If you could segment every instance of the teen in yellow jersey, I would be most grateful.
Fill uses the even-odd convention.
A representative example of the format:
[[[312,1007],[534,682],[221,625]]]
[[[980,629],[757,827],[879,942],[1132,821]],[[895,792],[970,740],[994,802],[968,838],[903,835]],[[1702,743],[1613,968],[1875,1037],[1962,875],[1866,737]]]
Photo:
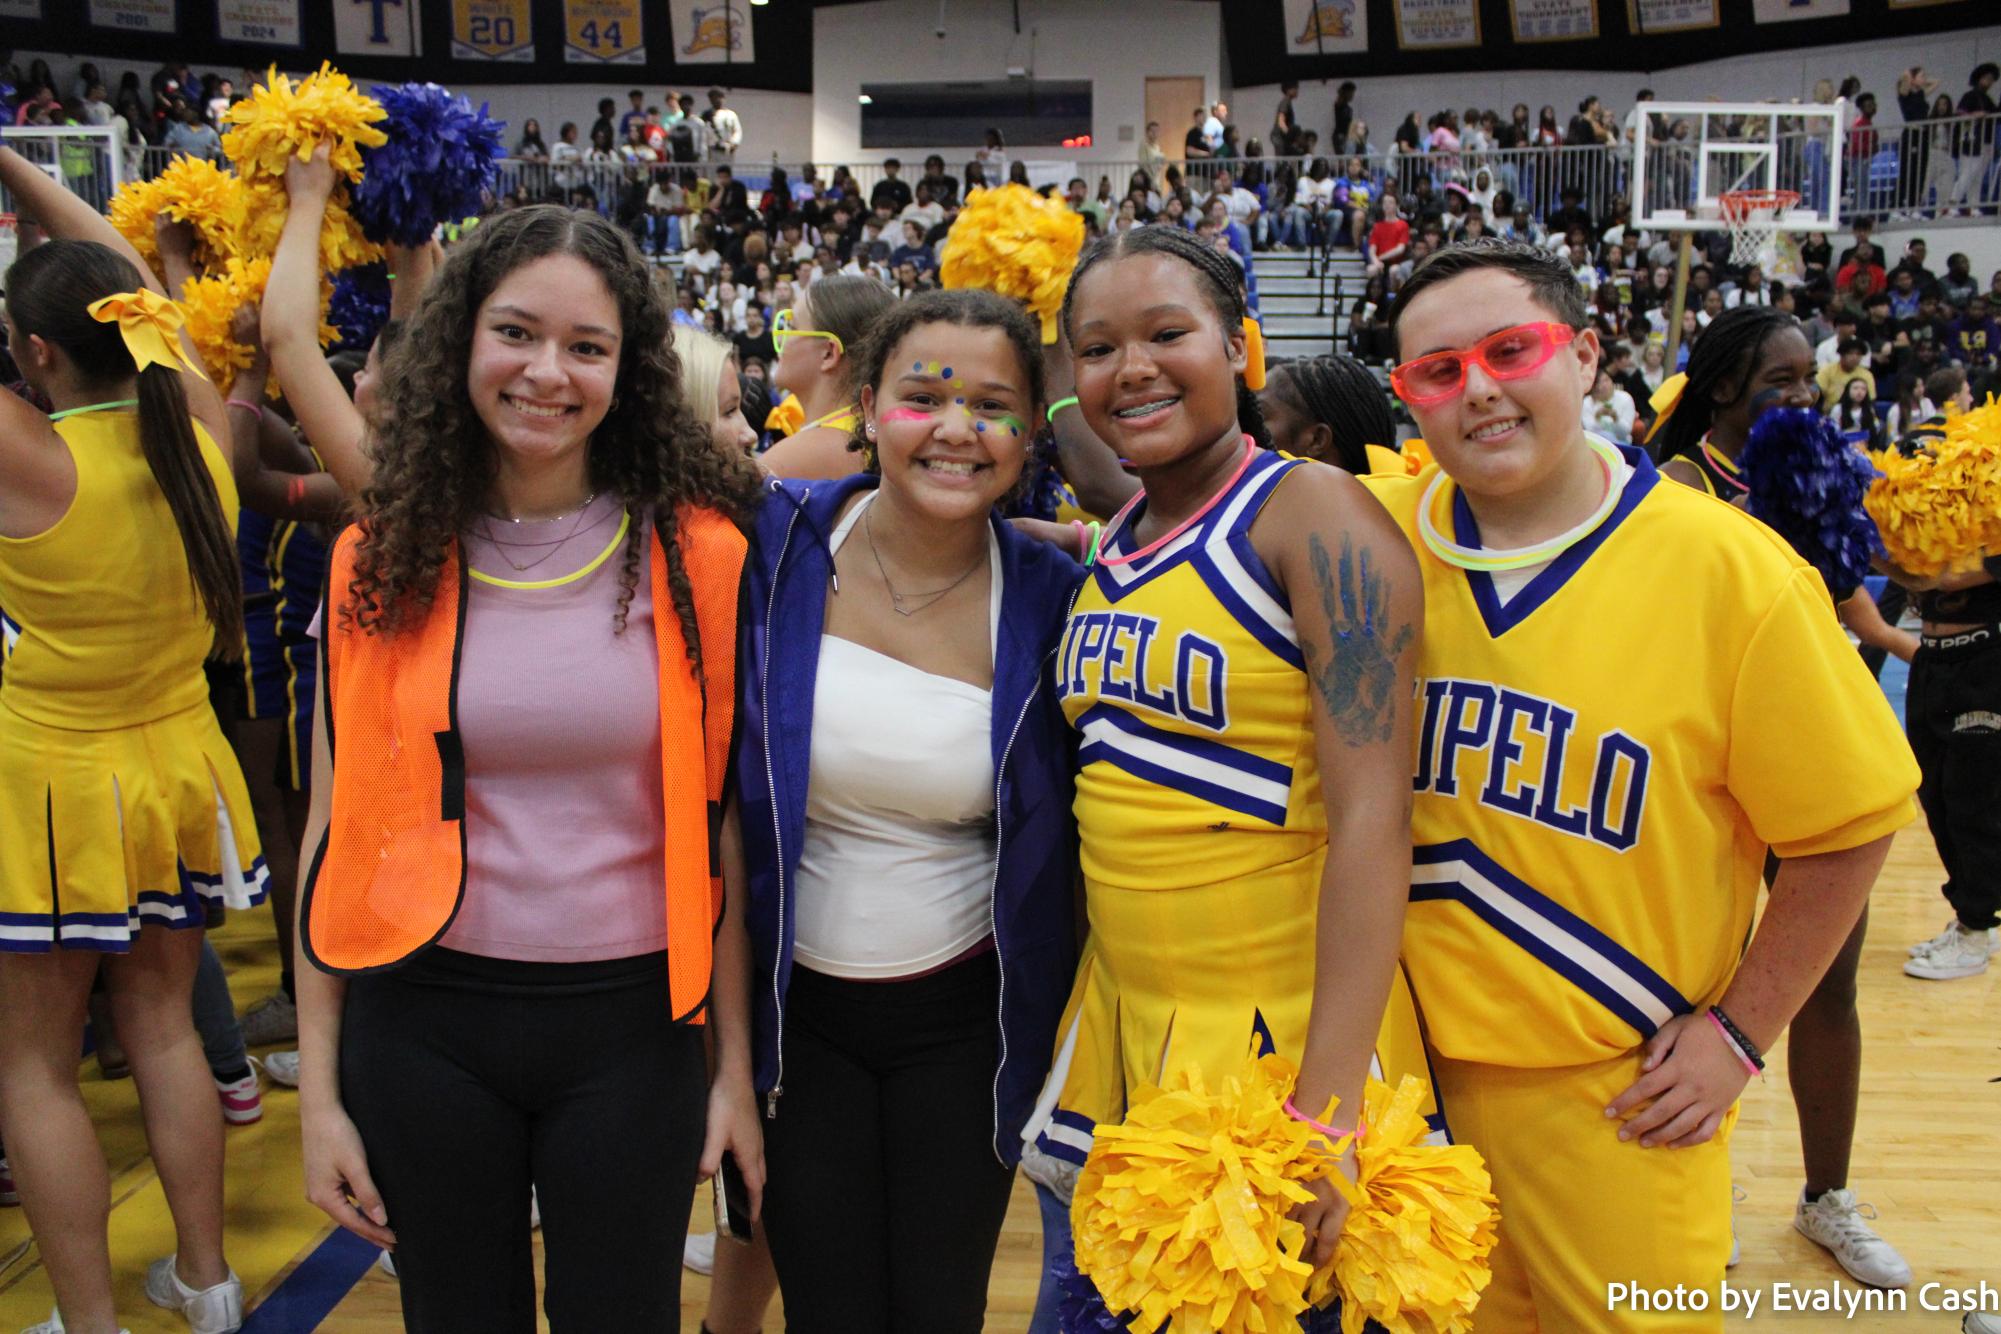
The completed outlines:
[[[1578,412],[1600,357],[1569,272],[1539,249],[1492,243],[1444,250],[1418,268],[1399,299],[1394,327],[1403,361],[1392,377],[1439,464],[1375,491],[1418,543],[1426,606],[1413,819],[1414,875],[1403,950],[1454,1138],[1480,1148],[1492,1169],[1502,1220],[1494,1280],[1474,1318],[1476,1331],[1720,1330],[1717,1290],[1730,1249],[1727,1126],[1750,1073],[1805,1000],[1857,921],[1894,830],[1910,819],[1917,772],[1889,708],[1838,627],[1822,580],[1774,533],[1687,487],[1666,485],[1645,455],[1586,435]],[[1751,928],[1765,847],[1786,859],[1755,935]],[[1663,1309],[1630,1293],[1678,1287],[1694,1295]]]
[[[1394,982],[1408,868],[1406,763],[1420,606],[1411,551],[1380,508],[1341,470],[1271,453],[1249,388],[1241,281],[1227,258],[1174,229],[1144,227],[1088,250],[1072,280],[1064,312],[1082,414],[1092,431],[1136,467],[1145,488],[1110,525],[1055,658],[1056,689],[1081,741],[1076,803],[1090,930],[1041,1123],[1031,1122],[1030,1174],[1062,1189],[1062,1166],[1082,1163],[1096,1124],[1123,1121],[1130,1092],[1192,1068],[1213,1087],[1242,1069],[1254,1042],[1300,1064],[1297,1106],[1316,1109],[1338,1094],[1337,1122],[1351,1126],[1373,1060],[1391,1080],[1424,1067],[1408,996],[1381,1022]],[[1347,1210],[1327,1183],[1303,1213],[1312,1263],[1330,1253]]]

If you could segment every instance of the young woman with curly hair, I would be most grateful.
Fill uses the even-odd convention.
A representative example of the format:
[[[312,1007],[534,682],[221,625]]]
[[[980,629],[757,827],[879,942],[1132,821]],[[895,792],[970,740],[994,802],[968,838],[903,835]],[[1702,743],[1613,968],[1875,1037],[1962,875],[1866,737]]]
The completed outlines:
[[[308,1195],[346,1228],[396,1251],[407,1329],[532,1332],[536,1318],[528,1197],[540,1196],[552,1329],[679,1328],[678,1254],[695,1182],[731,1151],[755,1194],[763,1160],[749,1077],[747,975],[736,880],[742,854],[721,790],[733,714],[737,596],[754,475],[746,461],[716,449],[685,406],[665,308],[632,241],[598,216],[541,205],[493,218],[450,254],[383,369],[361,520],[336,544],[330,576],[300,942],[301,1099]]]

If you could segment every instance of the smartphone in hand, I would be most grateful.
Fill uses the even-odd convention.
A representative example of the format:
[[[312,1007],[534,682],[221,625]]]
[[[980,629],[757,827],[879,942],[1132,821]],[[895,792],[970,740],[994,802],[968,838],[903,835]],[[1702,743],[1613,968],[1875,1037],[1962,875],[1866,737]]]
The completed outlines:
[[[732,1154],[724,1152],[719,1170],[712,1180],[716,1229],[717,1235],[748,1243],[755,1239],[750,1193]]]

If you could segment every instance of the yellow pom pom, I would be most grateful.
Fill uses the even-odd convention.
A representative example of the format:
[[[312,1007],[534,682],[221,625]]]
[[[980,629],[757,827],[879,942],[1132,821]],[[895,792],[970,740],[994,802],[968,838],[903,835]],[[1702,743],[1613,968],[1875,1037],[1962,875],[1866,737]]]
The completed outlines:
[[[1333,1145],[1285,1110],[1297,1072],[1276,1055],[1259,1058],[1212,1096],[1197,1073],[1184,1072],[1170,1089],[1140,1089],[1122,1126],[1098,1126],[1071,1205],[1077,1270],[1093,1280],[1110,1311],[1138,1313],[1132,1328],[1152,1333],[1171,1320],[1174,1334],[1275,1334],[1295,1330],[1301,1313],[1341,1297],[1343,1334],[1358,1334],[1372,1318],[1396,1334],[1461,1334],[1492,1274],[1487,1261],[1496,1240],[1497,1215],[1484,1162],[1472,1147],[1427,1145],[1422,1084],[1408,1076],[1396,1091],[1373,1079],[1365,1090],[1365,1135]],[[1300,1260],[1305,1231],[1287,1215],[1313,1198],[1307,1182],[1330,1179],[1353,1206],[1332,1261],[1315,1272]],[[1356,1180],[1351,1183],[1335,1163],[1354,1144]]]
[[[1424,1090],[1416,1079],[1406,1076],[1396,1091],[1376,1079],[1368,1081],[1363,1122],[1367,1128],[1356,1150],[1356,1183],[1348,1194],[1353,1205],[1331,1264],[1315,1273],[1307,1293],[1316,1306],[1342,1298],[1342,1334],[1360,1334],[1371,1319],[1400,1334],[1456,1334],[1470,1328],[1472,1313],[1491,1276],[1488,1260],[1497,1238],[1498,1216],[1490,1176],[1479,1153],[1470,1146],[1427,1145],[1428,1127],[1420,1111]]]
[[[2001,549],[2001,403],[1991,398],[1985,406],[1948,418],[1943,438],[1907,458],[1894,449],[1872,457],[1880,474],[1865,498],[1865,508],[1875,522],[1889,557],[1901,568],[1927,577],[1977,565],[1983,556]]]
[[[108,215],[114,227],[138,250],[142,258],[158,275],[161,265],[155,234],[155,219],[161,215],[193,224],[197,237],[193,257],[196,268],[203,273],[219,271],[225,260],[239,252],[246,207],[245,194],[240,181],[210,161],[177,155],[156,178],[124,184],[110,202]]]
[[[983,288],[1022,302],[1041,322],[1044,343],[1055,343],[1057,317],[1086,232],[1083,219],[1063,202],[1045,198],[1024,186],[1011,184],[970,193],[945,242],[940,269],[941,284],[947,288]]]
[[[365,240],[347,210],[349,185],[362,177],[361,147],[384,144],[386,135],[374,125],[386,116],[379,103],[356,90],[348,77],[324,63],[319,71],[295,84],[273,70],[264,86],[228,110],[223,120],[232,127],[223,137],[223,147],[244,182],[245,218],[240,249],[245,255],[274,255],[288,207],[283,175],[290,159],[307,160],[321,140],[330,142],[330,162],[336,173],[336,187],[328,204],[321,234],[322,268],[331,273],[382,259],[382,248]]]
[[[227,260],[220,272],[193,278],[184,284],[180,300],[187,317],[186,329],[214,383],[226,396],[238,373],[250,365],[255,351],[234,338],[233,326],[238,311],[260,307],[273,264],[269,258],[244,259],[239,257]],[[332,295],[332,282],[321,282],[320,342],[323,347],[338,339],[338,331],[326,323],[325,314]],[[267,395],[275,400],[281,393],[275,373],[267,379]]]

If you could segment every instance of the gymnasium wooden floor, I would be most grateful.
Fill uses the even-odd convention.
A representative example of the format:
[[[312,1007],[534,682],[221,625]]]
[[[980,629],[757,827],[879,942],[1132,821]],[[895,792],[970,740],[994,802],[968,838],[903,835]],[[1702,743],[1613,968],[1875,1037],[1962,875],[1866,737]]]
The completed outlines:
[[[1959,1317],[1918,1309],[1918,1286],[1932,1281],[1956,1288],[2001,1283],[2001,1215],[1995,1165],[2001,1158],[2001,969],[1950,984],[1914,981],[1900,972],[1906,944],[1935,933],[1945,915],[1932,843],[1922,822],[1901,833],[1876,891],[1860,986],[1866,1038],[1864,1082],[1852,1185],[1881,1212],[1881,1231],[1899,1246],[1917,1273],[1908,1313],[1774,1315],[1762,1309],[1755,1323],[1784,1323],[1801,1330],[1953,1331]],[[333,1235],[299,1193],[296,1100],[283,1089],[267,1092],[264,1121],[229,1134],[230,1257],[260,1302],[245,1334],[299,1334],[314,1327],[341,1334],[377,1334],[400,1329],[394,1281],[367,1267],[374,1252],[345,1234]],[[1798,1137],[1780,1050],[1766,1080],[1750,1088],[1734,1144],[1743,1262],[1731,1275],[1733,1285],[1765,1289],[1778,1282],[1859,1291],[1825,1254],[1792,1231],[1791,1212],[1800,1181]],[[86,1060],[84,1086],[114,1170],[112,1252],[119,1265],[120,1311],[134,1334],[182,1334],[184,1322],[145,1303],[141,1289],[145,1262],[172,1249],[172,1232],[158,1183],[144,1149],[131,1082],[105,1083]],[[990,1290],[990,1331],[1024,1330],[1036,1290],[1040,1245],[1035,1205],[1026,1182],[1018,1182]],[[0,1331],[11,1331],[48,1316],[51,1293],[19,1209],[0,1212]],[[275,979],[275,950],[264,917],[233,920],[217,937],[243,1005],[266,993]],[[687,1330],[697,1330],[708,1281],[688,1274],[683,1296]],[[698,1227],[708,1227],[706,1191],[695,1211]],[[784,1328],[776,1313],[765,1329]]]

